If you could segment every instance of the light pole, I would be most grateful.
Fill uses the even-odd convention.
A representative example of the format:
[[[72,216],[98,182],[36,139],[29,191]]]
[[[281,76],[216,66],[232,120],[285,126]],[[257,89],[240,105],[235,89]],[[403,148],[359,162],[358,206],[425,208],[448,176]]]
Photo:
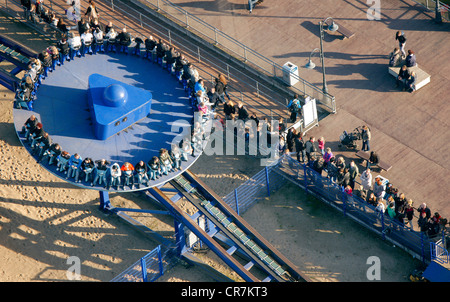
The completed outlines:
[[[323,50],[324,28],[324,24],[328,26],[327,29],[332,32],[333,32],[337,31],[339,27],[338,26],[331,17],[329,17],[324,20],[319,22],[320,29],[320,57],[322,66],[323,80],[323,92],[328,95],[328,90],[326,82],[325,73],[324,54]],[[305,67],[309,69],[311,69],[315,68],[315,64],[312,62],[311,57],[313,53],[317,50],[319,50],[318,47],[311,52],[309,59],[309,62],[307,63]],[[330,25],[326,22],[330,20],[330,18],[332,22],[331,25]]]

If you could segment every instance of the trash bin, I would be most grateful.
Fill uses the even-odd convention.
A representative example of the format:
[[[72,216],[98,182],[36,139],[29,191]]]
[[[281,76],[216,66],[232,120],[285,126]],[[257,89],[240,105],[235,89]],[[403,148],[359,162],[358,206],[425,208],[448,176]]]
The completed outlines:
[[[298,67],[290,62],[286,62],[283,66],[283,79],[286,84],[290,86],[291,86],[295,85],[298,81]]]

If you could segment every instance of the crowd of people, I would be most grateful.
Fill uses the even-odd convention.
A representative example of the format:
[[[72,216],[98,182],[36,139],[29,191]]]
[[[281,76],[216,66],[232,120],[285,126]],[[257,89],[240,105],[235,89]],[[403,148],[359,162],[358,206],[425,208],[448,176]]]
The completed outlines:
[[[31,149],[31,153],[37,158],[37,161],[49,166],[56,166],[56,172],[61,173],[66,179],[92,186],[101,186],[105,189],[135,188],[139,189],[141,185],[148,186],[150,181],[156,180],[165,175],[182,169],[182,162],[188,161],[190,156],[195,156],[195,150],[199,147],[191,142],[188,137],[184,139],[178,144],[172,144],[170,150],[163,148],[159,149],[159,154],[151,157],[148,161],[138,160],[134,165],[130,162],[126,162],[120,165],[119,163],[111,163],[105,159],[94,160],[88,157],[84,158],[78,153],[71,154],[55,141],[54,143],[48,133],[44,130],[44,126],[35,115],[31,115],[23,125],[20,134]],[[196,127],[202,127],[198,124],[194,128],[194,132],[198,130]]]
[[[33,110],[33,102],[38,88],[48,75],[66,62],[70,62],[85,55],[112,52],[129,54],[130,45],[134,42],[131,53],[137,56],[141,56],[141,45],[145,46],[143,57],[160,66],[175,76],[182,85],[189,96],[189,100],[193,111],[198,113],[198,118],[194,119],[192,124],[191,135],[186,137],[178,144],[172,144],[170,150],[161,148],[158,154],[151,157],[148,161],[140,160],[134,164],[127,162],[122,164],[116,163],[111,163],[104,159],[95,160],[88,157],[84,159],[79,153],[71,154],[57,143],[52,141],[43,124],[39,122],[35,115],[31,115],[23,126],[21,133],[39,162],[56,167],[56,171],[63,174],[66,179],[79,183],[83,182],[87,185],[95,186],[99,185],[108,190],[112,188],[138,188],[142,185],[148,186],[149,182],[182,168],[182,162],[188,161],[190,156],[197,156],[202,150],[206,134],[205,125],[218,105],[225,102],[225,97],[230,98],[227,93],[227,81],[225,77],[219,74],[213,86],[207,89],[205,80],[201,78],[194,65],[189,62],[180,52],[160,39],[156,40],[151,35],[146,39],[131,36],[124,27],[120,33],[116,32],[112,23],[107,24],[104,28],[98,21],[98,12],[93,1],[90,1],[90,5],[83,18],[78,19],[76,28],[61,28],[61,39],[41,52],[37,58],[31,58],[28,67],[16,92],[15,108]],[[37,2],[29,9],[30,15],[34,12],[41,2]],[[239,104],[240,115],[243,115],[243,105]]]
[[[409,71],[411,67],[417,66],[416,56],[413,50],[409,49],[406,54],[405,48],[406,42],[406,38],[404,32],[398,31],[395,36],[395,40],[398,41],[399,46],[394,48],[394,49],[389,55],[389,67],[400,67],[399,73],[396,78],[396,88],[400,88],[404,91],[413,92],[417,90],[415,86],[417,78],[415,71]]]

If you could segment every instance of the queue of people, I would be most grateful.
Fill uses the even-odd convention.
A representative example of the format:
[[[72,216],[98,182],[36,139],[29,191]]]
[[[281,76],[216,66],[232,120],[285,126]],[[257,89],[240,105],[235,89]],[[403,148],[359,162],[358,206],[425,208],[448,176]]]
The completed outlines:
[[[83,158],[79,153],[71,154],[57,143],[53,142],[43,126],[33,113],[28,119],[23,126],[21,133],[31,149],[31,153],[36,156],[38,162],[56,167],[56,172],[63,174],[66,179],[92,186],[101,186],[105,189],[138,188],[142,185],[148,186],[150,181],[154,181],[170,173],[182,169],[182,162],[188,161],[190,156],[196,156],[202,151],[205,134],[205,123],[211,118],[213,111],[220,103],[224,103],[225,95],[229,99],[227,92],[227,81],[223,75],[219,75],[216,80],[215,86],[207,90],[205,82],[200,77],[194,67],[184,56],[161,40],[157,41],[151,36],[144,40],[138,37],[133,38],[124,27],[121,33],[116,33],[112,23],[108,23],[104,30],[98,22],[98,12],[92,0],[84,19],[78,20],[76,33],[70,30],[62,33],[60,40],[40,53],[37,58],[31,58],[28,68],[24,75],[19,88],[16,93],[15,108],[33,110],[32,106],[37,89],[45,78],[59,66],[88,54],[94,55],[100,52],[105,53],[111,51],[127,54],[132,41],[136,43],[130,54],[140,56],[141,43],[145,45],[144,57],[161,66],[175,76],[182,83],[189,94],[193,111],[199,113],[200,118],[193,123],[191,136],[185,138],[178,144],[172,144],[170,150],[161,147],[159,154],[153,156],[148,160],[140,160],[134,164],[127,162],[122,164],[109,162],[105,159],[99,159]]]
[[[306,142],[302,136],[297,134],[293,136],[293,143],[289,143],[290,148],[290,152],[296,153],[296,158],[298,162],[304,164],[319,175],[328,178],[344,192],[348,201],[354,204],[353,196],[358,196],[362,202],[364,202],[373,207],[376,213],[381,216],[388,217],[397,223],[413,231],[417,230],[424,233],[429,236],[437,235],[442,229],[442,218],[437,211],[433,215],[426,203],[421,203],[419,207],[415,208],[412,199],[408,198],[402,193],[391,183],[380,176],[372,176],[371,164],[366,166],[361,172],[353,159],[347,162],[343,156],[336,155],[332,152],[331,148],[326,146],[324,137],[317,139],[312,135]]]
[[[152,156],[148,161],[138,160],[134,165],[130,162],[126,162],[120,165],[119,163],[111,163],[105,159],[101,159],[95,160],[88,157],[84,158],[78,153],[71,154],[56,142],[53,142],[45,130],[43,125],[35,115],[31,115],[26,121],[22,127],[20,134],[31,149],[31,153],[36,157],[38,162],[50,166],[56,167],[56,172],[60,173],[68,180],[92,186],[100,186],[108,190],[112,188],[118,190],[121,188],[139,189],[141,185],[145,186],[149,186],[150,182],[158,179],[170,173],[182,170],[182,162],[188,161],[190,156],[195,156],[195,151],[199,147],[187,137],[178,144],[172,144],[170,150],[163,148],[159,149],[159,154]],[[198,122],[193,129],[194,134],[198,131],[197,127],[202,127]],[[196,135],[193,135],[193,141]]]

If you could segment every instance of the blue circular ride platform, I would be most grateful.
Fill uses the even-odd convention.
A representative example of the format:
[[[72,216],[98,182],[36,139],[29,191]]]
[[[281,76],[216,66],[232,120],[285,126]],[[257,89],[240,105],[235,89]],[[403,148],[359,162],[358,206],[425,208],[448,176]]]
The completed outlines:
[[[163,68],[147,59],[121,53],[97,53],[73,60],[57,67],[42,83],[38,89],[33,111],[13,109],[15,128],[22,143],[32,155],[31,149],[20,132],[25,122],[33,113],[42,124],[44,131],[48,133],[53,143],[57,143],[66,151],[72,155],[78,153],[83,159],[88,157],[94,160],[106,159],[111,164],[118,163],[121,167],[126,161],[134,165],[141,160],[146,163],[154,156],[158,156],[161,147],[171,151],[171,144],[189,135],[194,115],[188,97],[176,78]],[[90,86],[95,84],[91,77],[100,77],[106,83],[101,91],[104,103],[110,107],[122,108],[127,106],[135,100],[137,95],[148,93],[151,98],[151,108],[150,112],[111,136],[99,138],[95,131],[96,127],[92,104],[89,100]],[[148,187],[160,186],[176,176],[194,163],[200,154],[190,155],[188,160],[182,162],[181,170],[170,173],[148,183]],[[82,182],[75,182],[73,178],[66,179],[66,175],[56,170],[56,166],[41,161],[42,166],[59,177],[81,187],[105,191],[103,185],[92,186],[81,177]],[[112,116],[107,112],[96,112],[99,120]],[[126,188],[126,191],[141,190],[146,186],[138,188]],[[131,92],[125,87],[133,87],[137,90]],[[128,120],[121,117],[120,122]],[[109,191],[115,191],[112,187]]]

